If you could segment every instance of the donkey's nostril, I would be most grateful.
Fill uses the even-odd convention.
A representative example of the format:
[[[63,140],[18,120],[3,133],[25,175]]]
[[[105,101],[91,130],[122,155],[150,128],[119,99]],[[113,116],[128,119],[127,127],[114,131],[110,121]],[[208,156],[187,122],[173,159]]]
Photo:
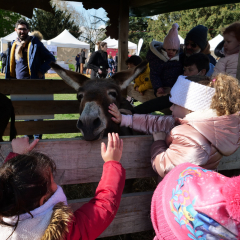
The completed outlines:
[[[79,119],[77,123],[77,128],[82,129],[83,125],[82,121]]]
[[[93,122],[93,124],[94,128],[98,128],[101,124],[101,122],[100,118],[96,118]]]

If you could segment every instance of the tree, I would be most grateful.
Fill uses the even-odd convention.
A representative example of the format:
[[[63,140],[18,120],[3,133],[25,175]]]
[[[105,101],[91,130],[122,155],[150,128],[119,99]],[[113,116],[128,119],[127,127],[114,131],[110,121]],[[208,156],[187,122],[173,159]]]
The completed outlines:
[[[179,33],[184,39],[187,33],[194,27],[200,24],[205,26],[209,29],[208,38],[209,40],[217,35],[222,33],[222,29],[232,23],[239,20],[240,16],[240,2],[235,4],[231,4],[208,7],[186,10],[158,15],[155,20],[149,20],[149,25],[148,30],[150,35],[155,39],[162,42],[164,38],[167,34],[173,23],[177,22],[180,26]]]
[[[38,9],[34,9],[34,12],[33,17],[29,22],[31,26],[32,30],[37,30],[41,32],[45,40],[48,40],[53,38],[60,34],[60,33],[66,29],[75,37],[78,38],[80,37],[81,33],[79,26],[75,25],[75,24],[74,20],[71,20],[71,14],[66,11],[61,10],[56,8],[55,4],[52,8],[54,13],[47,12],[43,10]]]
[[[13,32],[15,28],[15,24],[17,21],[17,20],[21,18],[21,15],[17,13],[5,10],[0,9],[0,37],[3,37]]]
[[[144,59],[146,56],[147,52],[149,48],[149,43],[151,42],[152,38],[148,33],[147,31],[148,27],[148,18],[142,17],[130,17],[129,20],[129,38],[128,36],[129,41],[134,42],[132,43],[138,44],[139,39],[142,38],[143,38],[143,44],[141,49],[140,56]]]

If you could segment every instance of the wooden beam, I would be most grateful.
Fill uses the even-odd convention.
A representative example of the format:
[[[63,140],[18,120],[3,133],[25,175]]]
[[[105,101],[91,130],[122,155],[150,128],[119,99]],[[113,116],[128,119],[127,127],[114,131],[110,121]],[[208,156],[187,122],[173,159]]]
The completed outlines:
[[[76,139],[44,140],[40,140],[35,149],[37,151],[43,152],[56,161],[57,169],[55,180],[58,184],[62,185],[93,182],[99,182],[102,174],[102,170],[104,162],[101,157],[101,150],[100,148],[101,142],[107,143],[107,139],[106,138],[96,141],[87,141]],[[124,148],[121,162],[126,171],[126,178],[128,179],[148,177],[156,176],[156,174],[152,169],[150,158],[150,148],[153,141],[152,136],[137,136],[121,137],[124,142]],[[11,150],[11,144],[8,142],[2,142],[0,145],[0,159],[6,157]]]
[[[63,80],[33,80],[35,79],[27,80],[2,80],[1,78],[0,85],[1,93],[4,94],[52,94],[57,93],[55,94],[66,93],[76,93],[76,91],[65,83]]]
[[[142,192],[138,193],[123,194],[122,197],[119,209],[116,216],[113,221],[110,225],[99,237],[108,237],[118,235],[138,232],[151,230],[153,229],[150,216],[151,202],[153,192]],[[69,200],[68,203],[74,211],[76,210],[89,201],[91,198],[87,199]]]
[[[78,128],[77,130],[76,123],[77,125],[77,120],[54,120],[52,121],[21,121],[15,122],[15,126],[17,130],[17,134],[20,135],[44,134],[68,133],[77,133],[78,133],[78,131],[80,136],[80,132]],[[10,134],[10,122],[5,130],[3,137],[4,136],[9,136]]]
[[[128,45],[129,25],[129,3],[128,1],[120,0],[119,22],[119,31],[118,50],[118,71],[119,71],[127,69],[125,62],[127,60],[128,56]]]
[[[13,106],[15,111],[15,115],[39,115],[58,114],[62,114],[79,113],[79,102],[76,100],[54,100],[52,101],[12,101]]]
[[[129,2],[129,6],[132,8],[138,7],[151,4],[154,3],[159,2],[159,0],[147,0],[149,1],[143,0],[130,0]]]

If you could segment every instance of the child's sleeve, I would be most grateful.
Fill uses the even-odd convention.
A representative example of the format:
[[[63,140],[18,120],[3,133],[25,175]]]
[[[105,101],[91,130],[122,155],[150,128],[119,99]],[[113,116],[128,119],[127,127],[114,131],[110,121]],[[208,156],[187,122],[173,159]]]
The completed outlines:
[[[166,133],[170,132],[171,130],[175,125],[175,119],[171,116],[164,116],[145,114],[134,114],[132,118],[132,126],[133,130],[139,131],[148,134],[152,134],[155,132],[162,132],[162,131]]]
[[[124,187],[125,181],[125,170],[119,162],[113,161],[108,161],[103,166],[103,172],[102,177],[96,190],[95,197],[85,204],[74,213],[75,217],[75,221],[69,229],[69,232],[67,240],[80,239],[89,240],[93,240],[97,238],[110,224],[114,218],[118,210],[120,204],[122,192]]]
[[[212,76],[216,77],[215,76],[220,73],[225,73],[226,71],[226,59],[224,58],[220,58],[218,62],[216,64],[214,68],[214,71],[212,75]]]
[[[154,142],[151,147],[151,160],[153,169],[162,177],[163,177],[171,170],[178,165],[188,162],[198,165],[205,165],[208,160],[211,149],[204,149],[195,141],[189,138],[182,135],[171,136],[173,141],[168,147],[164,140],[159,140]]]
[[[6,162],[12,158],[13,158],[19,155],[19,154],[12,152],[10,152],[6,158],[4,162],[5,163]]]

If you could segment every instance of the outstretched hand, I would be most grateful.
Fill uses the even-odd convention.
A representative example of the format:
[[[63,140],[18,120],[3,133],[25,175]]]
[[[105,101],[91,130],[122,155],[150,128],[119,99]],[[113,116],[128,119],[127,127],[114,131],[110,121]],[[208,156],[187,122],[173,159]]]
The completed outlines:
[[[101,153],[102,157],[105,162],[112,161],[117,161],[119,162],[121,158],[122,154],[123,146],[123,140],[121,139],[119,139],[119,137],[118,133],[108,133],[108,146],[106,147],[105,143],[102,142],[101,145]]]
[[[35,147],[39,140],[40,139],[35,139],[30,145],[29,142],[29,138],[27,137],[21,137],[23,138],[19,138],[13,139],[11,145],[12,143],[12,149],[14,153],[23,154],[25,154],[31,151]]]
[[[108,109],[109,113],[110,113],[114,116],[111,118],[115,123],[120,124],[122,120],[122,116],[117,106],[113,103],[109,105],[109,111]]]

